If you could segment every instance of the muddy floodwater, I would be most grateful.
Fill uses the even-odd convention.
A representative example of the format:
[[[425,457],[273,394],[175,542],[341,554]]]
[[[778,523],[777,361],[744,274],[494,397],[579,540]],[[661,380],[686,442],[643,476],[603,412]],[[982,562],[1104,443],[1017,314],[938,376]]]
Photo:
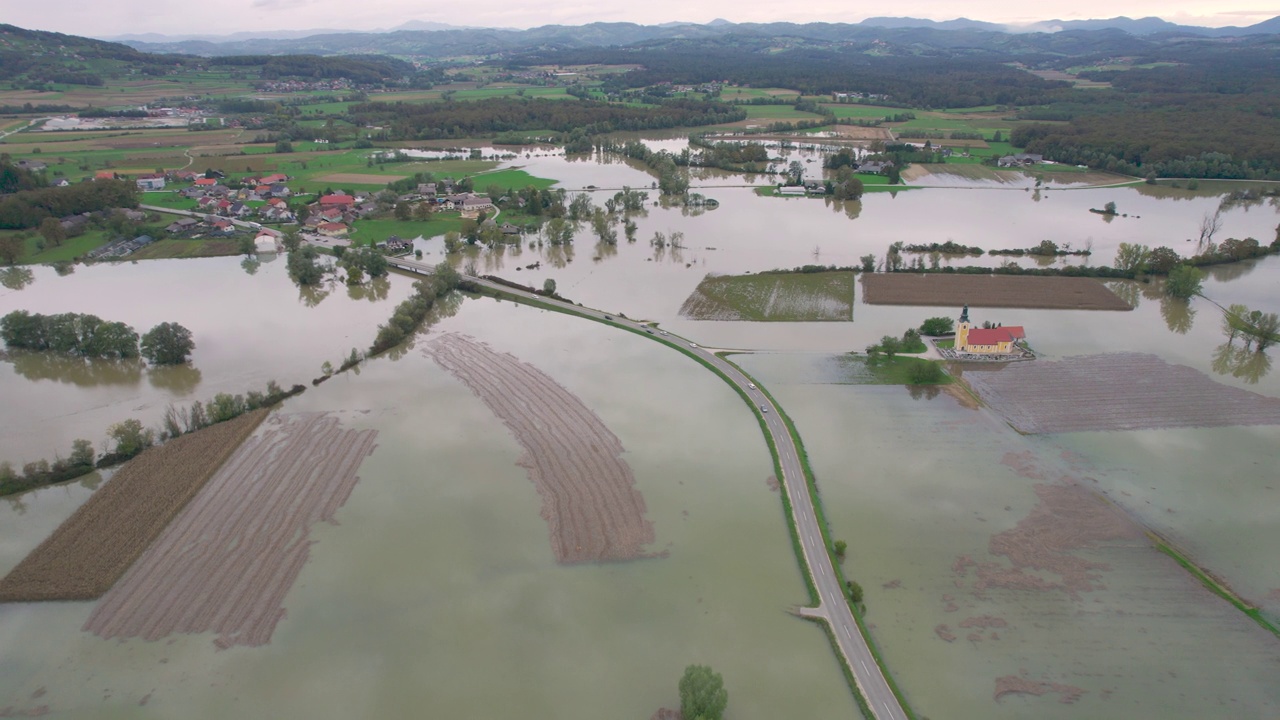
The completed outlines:
[[[787,612],[806,597],[758,424],[736,394],[698,364],[644,337],[568,316],[486,299],[449,300],[414,341],[313,388],[322,366],[368,345],[413,281],[396,275],[369,288],[300,291],[287,279],[282,258],[257,264],[222,258],[79,266],[71,276],[33,267],[33,281],[0,288],[0,311],[88,312],[144,330],[174,320],[192,329],[197,346],[190,366],[156,371],[140,364],[88,363],[13,352],[0,359],[0,459],[16,464],[67,452],[77,436],[102,446],[107,425],[129,417],[157,424],[167,405],[280,383],[309,385],[283,411],[336,418],[342,432],[377,434],[345,503],[298,534],[313,542],[265,645],[217,644],[216,632],[108,641],[83,630],[94,603],[0,605],[0,710],[74,718],[191,717],[645,717],[678,703],[677,682],[685,665],[704,662],[723,674],[733,718],[854,717],[858,712],[823,631]],[[1153,548],[1153,530],[1280,623],[1280,479],[1276,474],[1277,426],[1017,433],[992,409],[963,405],[953,395],[868,383],[841,355],[960,308],[867,305],[856,284],[851,322],[804,323],[696,321],[679,317],[680,307],[708,273],[737,274],[807,264],[850,266],[898,241],[1025,249],[1045,240],[1095,253],[1051,262],[1110,264],[1121,241],[1193,252],[1198,224],[1229,189],[964,187],[869,193],[859,202],[760,197],[742,174],[697,170],[692,189],[718,201],[715,209],[654,206],[636,216],[636,241],[599,246],[585,226],[573,245],[470,250],[447,259],[533,286],[553,278],[564,298],[660,325],[704,346],[765,351],[732,356],[770,389],[797,424],[816,473],[834,537],[850,544],[844,571],[865,588],[872,634],[917,714],[935,718],[1280,717],[1280,642]],[[1280,369],[1227,341],[1217,303],[1277,311],[1280,256],[1211,269],[1201,298],[1172,302],[1155,283],[1109,283],[1133,312],[972,308],[972,319],[1021,326],[1043,360],[1139,353],[1198,375],[1200,383],[1280,399]],[[433,361],[429,349],[451,334],[482,344],[596,418],[599,448],[627,467],[644,546],[621,561],[564,562],[569,534],[550,520],[519,415],[473,387],[485,373]],[[12,567],[102,484],[98,475],[0,501],[0,573]],[[648,188],[654,180],[636,163],[535,151],[506,162],[603,203],[620,187]],[[1280,213],[1266,202],[1224,207],[1219,237],[1274,238]],[[441,238],[417,240],[429,263],[445,260]],[[684,233],[680,247],[650,245],[654,233]],[[986,257],[937,262],[994,265],[1006,259]],[[1111,201],[1126,218],[1089,213]],[[683,141],[662,138],[654,146],[678,151]]]

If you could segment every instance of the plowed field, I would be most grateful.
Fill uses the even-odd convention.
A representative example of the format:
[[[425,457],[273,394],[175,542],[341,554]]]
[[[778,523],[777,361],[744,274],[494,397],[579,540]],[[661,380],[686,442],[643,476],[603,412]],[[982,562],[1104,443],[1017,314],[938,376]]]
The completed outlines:
[[[0,602],[48,600],[87,600],[102,596],[128,569],[266,416],[269,410],[262,409],[150,448],[124,465],[113,477],[21,562],[0,582]]]
[[[283,600],[309,557],[309,526],[320,521],[333,521],[335,512],[345,503],[358,480],[356,472],[362,460],[373,451],[377,432],[342,429],[334,416],[312,413],[274,416],[263,433],[247,441],[95,608],[83,628],[105,638],[140,637],[152,641],[174,633],[219,633],[215,643],[220,649],[236,645],[258,646],[269,642],[277,624],[284,616]]]
[[[1194,368],[1170,364],[1154,355],[1135,353],[1117,353],[1101,355],[1070,357],[1062,360],[1011,364],[997,370],[962,366],[962,377],[987,404],[1021,432],[1033,434],[1062,432],[1280,424],[1280,400],[1216,382]]]
[[[883,273],[863,273],[861,277],[865,303],[869,304],[956,307],[967,304],[976,307],[1108,310],[1133,310],[1100,281],[1089,278],[994,275]]]
[[[679,311],[682,317],[698,320],[795,321],[852,321],[854,295],[853,273],[845,271],[816,273],[765,273],[753,275],[708,275],[685,301]]]
[[[525,467],[542,500],[541,514],[549,526],[551,545],[557,561],[563,564],[625,560],[644,556],[643,547],[656,539],[652,523],[645,519],[646,503],[635,486],[633,471],[621,457],[625,448],[599,417],[570,392],[542,372],[508,354],[495,352],[482,343],[450,333],[428,343],[425,353],[465,384],[499,417],[526,452],[517,463]]]

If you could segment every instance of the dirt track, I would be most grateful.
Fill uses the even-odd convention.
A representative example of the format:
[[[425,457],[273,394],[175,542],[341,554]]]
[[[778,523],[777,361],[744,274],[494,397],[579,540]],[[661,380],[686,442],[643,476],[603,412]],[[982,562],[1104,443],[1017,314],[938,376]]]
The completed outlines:
[[[127,463],[0,582],[0,602],[58,600],[88,600],[100,597],[120,578],[264,418],[268,412],[265,408],[184,436],[147,450]]]
[[[598,416],[572,394],[536,368],[464,336],[449,333],[432,340],[425,348],[426,354],[469,387],[504,423],[526,452],[517,463],[525,467],[542,500],[541,514],[549,526],[552,551],[561,564],[625,560],[644,556],[643,547],[656,539],[651,521],[645,520],[646,504],[635,486],[633,471],[621,457],[624,447]]]
[[[282,602],[309,557],[308,527],[319,521],[333,521],[335,512],[345,503],[358,480],[356,472],[363,459],[375,449],[376,431],[344,430],[335,418],[318,413],[273,416],[262,434],[246,441],[120,581],[101,599],[83,629],[105,638],[140,637],[152,641],[174,633],[217,632],[217,647],[266,644],[285,613]]]
[[[1084,431],[1280,424],[1280,400],[1219,383],[1194,368],[1170,364],[1152,354],[1116,353],[1012,364],[996,370],[962,365],[962,377],[983,401],[1021,432],[1033,434]]]
[[[949,307],[959,307],[966,304],[975,307],[1108,310],[1124,311],[1133,309],[1101,282],[1091,278],[998,275],[887,273],[862,273],[861,277],[864,303],[876,305],[915,305]]]

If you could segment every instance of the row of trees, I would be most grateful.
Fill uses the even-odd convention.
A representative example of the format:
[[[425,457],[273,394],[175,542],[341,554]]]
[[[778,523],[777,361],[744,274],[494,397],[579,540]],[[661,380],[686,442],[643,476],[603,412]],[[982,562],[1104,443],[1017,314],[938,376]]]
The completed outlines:
[[[369,350],[371,356],[395,347],[417,330],[436,301],[462,285],[462,277],[446,262],[436,266],[432,277],[414,282],[414,294],[396,307],[389,321],[379,326],[377,335]]]
[[[190,331],[180,324],[167,322],[157,325],[140,337],[130,326],[120,322],[109,322],[91,314],[64,313],[51,315],[34,314],[21,310],[15,310],[0,318],[0,337],[8,347],[37,351],[45,351],[91,358],[127,359],[141,356],[156,365],[185,363],[195,347]]]
[[[641,130],[722,124],[745,119],[746,111],[720,103],[686,100],[670,100],[652,108],[617,105],[587,100],[559,100],[501,97],[474,101],[418,104],[412,103],[364,103],[350,107],[348,114],[352,121],[361,124],[387,127],[390,139],[430,139],[475,137],[522,130],[552,130],[562,134],[577,130],[592,135],[624,130]]]
[[[82,182],[63,187],[52,187],[24,190],[0,198],[0,229],[21,229],[38,227],[45,218],[59,218],[79,213],[94,212],[111,208],[136,208],[138,204],[138,191],[134,182],[126,180],[98,180],[93,182]]]

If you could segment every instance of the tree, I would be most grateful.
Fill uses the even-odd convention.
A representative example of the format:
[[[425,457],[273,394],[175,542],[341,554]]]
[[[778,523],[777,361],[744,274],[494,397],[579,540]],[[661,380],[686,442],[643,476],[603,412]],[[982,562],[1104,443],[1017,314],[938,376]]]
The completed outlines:
[[[394,213],[396,220],[401,221],[409,221],[412,216],[412,209],[408,202],[400,202],[395,204]]]
[[[851,580],[846,582],[849,594],[849,599],[856,604],[862,604],[864,597],[863,590],[859,583]]]
[[[282,140],[276,142],[274,150],[275,153],[291,153],[295,151],[290,140]]]
[[[838,540],[833,543],[833,548],[836,555],[841,558],[845,556],[847,549],[847,543],[842,540]]]
[[[1202,249],[1211,243],[1213,236],[1221,229],[1221,206],[1215,212],[1211,213],[1206,212],[1202,219],[1199,228],[1198,243],[1198,248]]]
[[[437,285],[437,295],[442,296],[448,292],[458,287],[462,280],[460,275],[448,262],[443,262],[435,266],[434,271],[434,278]]]
[[[887,356],[890,360],[898,353],[902,351],[902,344],[901,340],[892,336],[883,336],[879,345],[879,350]]]
[[[557,285],[554,279],[549,278],[544,281],[543,288],[544,295],[553,296],[556,294]]]
[[[1169,273],[1172,269],[1180,263],[1181,259],[1177,252],[1166,246],[1161,246],[1151,250],[1148,262],[1151,273],[1164,275]]]
[[[1199,293],[1202,287],[1203,275],[1199,269],[1186,264],[1181,264],[1171,270],[1164,287],[1166,294],[1176,298],[1187,299]]]
[[[318,251],[311,245],[302,246],[288,254],[286,265],[289,274],[294,281],[300,285],[307,286],[318,284],[324,276],[325,268],[318,263]]]
[[[952,318],[948,317],[933,317],[925,320],[920,327],[919,331],[921,335],[936,336],[952,333],[954,329],[954,322]]]
[[[58,219],[51,217],[46,217],[41,223],[39,227],[39,232],[49,245],[56,247],[61,245],[67,236],[65,230]]]
[[[682,717],[686,720],[721,720],[728,702],[727,692],[724,688],[721,675],[705,665],[691,665],[686,667],[684,674],[679,683]]]
[[[0,237],[0,260],[9,265],[13,265],[16,261],[24,252],[24,241],[20,238],[13,236]]]
[[[141,337],[141,354],[150,362],[157,365],[176,364],[185,363],[195,346],[189,330],[178,323],[167,322],[156,325]]]
[[[95,455],[94,450],[91,444],[88,440],[80,439],[73,440],[72,452],[68,458],[68,463],[72,465],[85,465],[92,466],[94,463]]]
[[[1108,201],[1104,206],[1103,213],[1109,215],[1113,215],[1117,214],[1117,204],[1113,201]]]
[[[301,238],[299,232],[296,228],[291,228],[286,231],[282,237],[282,242],[287,252],[291,253],[299,248],[301,244]],[[306,219],[299,216],[299,220]]]
[[[107,429],[107,437],[114,442],[114,453],[124,457],[133,457],[154,443],[154,432],[142,426],[141,422],[136,419],[130,419],[112,425]]]
[[[1150,261],[1151,251],[1147,246],[1135,243],[1129,243],[1121,242],[1118,248],[1115,263],[1115,268],[1128,273],[1137,273],[1145,270]]]
[[[873,273],[875,270],[876,259],[874,254],[869,254],[860,257],[861,270],[866,273]]]
[[[939,363],[929,360],[920,360],[912,363],[908,370],[908,374],[911,384],[915,385],[930,384],[937,383],[943,379],[943,372]]]
[[[240,253],[246,256],[251,256],[256,254],[256,244],[255,239],[247,235],[239,237],[238,244],[238,249]]]

